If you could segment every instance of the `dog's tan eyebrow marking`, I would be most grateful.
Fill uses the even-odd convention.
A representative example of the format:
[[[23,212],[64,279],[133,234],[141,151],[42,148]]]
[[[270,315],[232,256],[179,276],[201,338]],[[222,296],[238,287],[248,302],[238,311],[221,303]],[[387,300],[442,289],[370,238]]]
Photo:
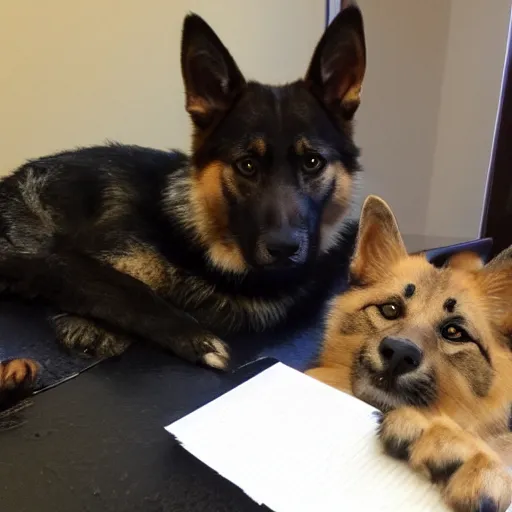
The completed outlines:
[[[333,148],[331,147],[320,139],[315,138],[309,139],[304,136],[300,136],[296,141],[294,145],[294,150],[297,155],[302,155],[311,152],[318,153],[324,157],[324,158],[329,159],[336,152],[333,152]]]
[[[304,137],[300,137],[296,142],[295,146],[295,150],[298,155],[302,155],[309,151],[311,151],[312,147],[312,146],[309,140],[308,140]]]
[[[414,294],[416,290],[416,286],[414,284],[410,283],[408,284],[407,284],[404,290],[404,294],[405,298],[411,298]]]
[[[264,156],[266,152],[267,149],[265,140],[261,137],[256,137],[251,140],[249,144],[248,149],[254,151],[260,156]]]
[[[444,303],[443,305],[443,309],[447,311],[449,313],[453,313],[454,310],[457,303],[456,299],[452,298],[448,298]]]

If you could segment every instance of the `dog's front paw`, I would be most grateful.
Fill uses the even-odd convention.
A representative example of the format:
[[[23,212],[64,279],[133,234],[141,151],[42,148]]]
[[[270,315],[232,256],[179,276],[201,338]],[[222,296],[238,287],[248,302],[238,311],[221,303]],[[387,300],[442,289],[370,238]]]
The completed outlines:
[[[203,328],[198,324],[188,324],[182,327],[179,331],[161,338],[164,341],[160,344],[170,350],[176,355],[190,362],[207,366],[219,370],[227,370],[229,365],[230,356],[228,346],[223,341],[213,334]]]
[[[412,468],[421,472],[441,488],[446,502],[455,512],[505,512],[512,501],[512,479],[506,468],[497,456],[483,440],[465,431],[451,419],[445,416],[428,416],[416,409],[406,407],[392,411],[382,416],[379,434],[386,453],[394,457],[408,462]]]
[[[193,337],[192,341],[198,357],[198,362],[199,362],[209,367],[220,370],[226,370],[229,365],[229,350],[227,345],[221,340],[212,334],[208,333],[202,333]]]
[[[132,342],[132,340],[129,336],[112,332],[95,322],[79,316],[63,313],[53,317],[52,322],[59,342],[65,347],[91,357],[112,357],[120,355],[127,349]]]
[[[39,365],[34,360],[22,358],[11,359],[0,362],[0,392],[11,392],[19,390],[30,389],[36,380],[39,369]]]
[[[501,462],[483,452],[476,452],[473,456],[462,464],[449,480],[444,491],[445,501],[457,512],[470,512],[474,511],[489,512],[506,512],[512,501],[512,481],[510,473]]]
[[[203,348],[205,352],[202,358],[203,363],[210,367],[222,370],[228,369],[229,361],[229,351],[227,345],[223,341],[213,336],[203,341]]]

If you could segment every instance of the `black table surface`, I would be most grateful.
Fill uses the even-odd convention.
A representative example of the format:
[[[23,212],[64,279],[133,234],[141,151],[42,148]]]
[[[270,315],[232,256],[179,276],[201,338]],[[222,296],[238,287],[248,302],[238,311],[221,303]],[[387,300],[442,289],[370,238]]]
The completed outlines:
[[[232,372],[222,373],[188,364],[166,353],[140,343],[130,348],[121,358],[101,362],[59,385],[38,393],[20,408],[8,411],[0,421],[0,475],[0,512],[163,511],[190,511],[247,512],[264,510],[253,502],[241,491],[182,449],[164,427],[236,386],[255,372],[253,365],[239,368]],[[304,369],[316,354],[322,330],[315,327],[286,339],[259,339],[255,337],[238,340],[232,345],[233,355],[238,365],[267,356],[281,361],[300,370]],[[0,324],[9,328],[0,331],[0,342],[16,337],[21,331],[24,339],[36,338],[43,332],[42,343],[48,343],[44,314],[40,312],[28,323],[26,318],[30,305],[11,302],[0,304]],[[2,309],[8,313],[8,322],[2,322]]]
[[[164,430],[165,426],[237,385],[252,374],[252,368],[239,370],[235,375],[223,375],[201,368],[191,369],[190,365],[141,346],[130,350],[120,361],[106,361],[67,383],[35,397],[33,404],[21,412],[25,425],[0,433],[0,508],[1,512],[155,511],[263,511],[240,490],[190,455]]]
[[[0,422],[13,428],[0,430],[0,512],[165,511],[219,511],[248,512],[262,510],[238,489],[188,454],[163,428],[167,425],[232,388],[254,371],[254,367],[248,366],[234,373],[220,373],[190,365],[158,350],[140,344],[133,347],[119,360],[105,361],[90,368],[76,377],[34,396],[22,410],[9,412]],[[265,356],[273,357],[300,370],[305,369],[317,354],[322,329],[318,325],[286,339],[265,339],[256,337],[237,341],[234,347],[235,358],[239,364]],[[50,332],[40,311],[29,318],[30,306],[13,302],[0,306],[0,348],[20,337],[24,340],[25,351],[29,353],[33,342],[49,343]]]

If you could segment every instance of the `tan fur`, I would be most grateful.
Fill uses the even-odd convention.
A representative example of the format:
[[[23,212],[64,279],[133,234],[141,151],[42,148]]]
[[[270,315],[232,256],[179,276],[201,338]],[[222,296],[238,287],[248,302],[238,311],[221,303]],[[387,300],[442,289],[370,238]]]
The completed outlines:
[[[406,249],[400,236],[396,219],[386,203],[377,198],[369,197],[363,205],[360,222],[359,234],[351,267],[351,273],[356,279],[371,283],[382,280],[382,276],[386,275],[391,264],[395,263],[406,255]]]
[[[345,220],[353,190],[353,181],[351,177],[340,163],[329,165],[329,168],[325,171],[325,175],[335,180],[336,185],[330,201],[326,206],[322,215],[321,224],[320,251],[326,253],[338,242],[340,234],[340,229]]]
[[[247,264],[237,243],[230,231],[228,221],[228,206],[221,187],[225,186],[234,197],[241,195],[237,185],[237,177],[232,167],[219,161],[214,161],[201,169],[197,169],[187,186],[179,190],[169,187],[169,194],[185,194],[189,197],[192,208],[187,205],[179,215],[207,249],[212,263],[227,272],[244,273],[247,269]],[[321,198],[325,196],[334,183],[334,191],[323,212],[320,227],[320,253],[326,253],[339,242],[342,226],[346,219],[354,189],[354,179],[339,161],[327,166],[318,178],[303,184],[305,192],[314,198]],[[254,138],[249,144],[248,149],[263,155],[268,149],[264,138]],[[316,146],[303,137],[296,142],[294,150],[299,155],[312,149]],[[290,200],[283,199],[283,211],[287,208],[293,208],[294,194],[290,194]]]
[[[407,447],[409,464],[416,470],[440,485],[445,500],[455,511],[478,510],[481,498],[491,498],[500,510],[505,511],[512,498],[512,484],[510,475],[498,456],[480,437],[466,431],[449,417],[407,407],[389,412],[384,418],[380,433],[383,444],[389,449],[397,440]],[[456,470],[452,474],[443,472],[451,466]]]
[[[200,321],[202,304],[210,300],[216,300],[226,319],[230,329],[239,329],[242,318],[255,331],[262,331],[282,318],[293,303],[293,299],[285,297],[271,301],[240,297],[234,302],[231,297],[217,292],[215,287],[200,278],[169,264],[149,247],[135,243],[120,255],[109,254],[100,259],[122,272],[143,282],[161,296],[172,298],[182,309],[195,311],[196,316]],[[133,341],[133,337],[117,332],[111,332],[100,323],[71,314],[59,314],[52,319],[54,327],[60,341],[68,348],[98,357],[120,356]],[[212,366],[219,367],[219,363],[211,360]]]
[[[221,303],[219,307],[225,311],[226,318],[231,319],[235,322],[235,318],[246,318],[254,331],[260,331],[273,324],[285,315],[287,310],[293,304],[293,299],[286,297],[274,300],[262,300],[240,297],[235,301],[219,292],[210,284],[199,277],[193,276],[168,263],[149,247],[139,244],[134,244],[121,255],[108,255],[104,260],[118,270],[131,276],[145,283],[156,292],[165,297],[173,297],[182,308],[194,310],[201,307],[204,302],[213,298]],[[64,340],[69,340],[68,346],[80,345],[80,338],[83,334],[83,328],[88,321],[80,319],[71,315],[65,315],[65,319],[59,314],[58,328]],[[94,332],[100,331],[101,327],[90,324]],[[110,346],[108,338],[105,343]],[[234,323],[233,328],[239,327]]]
[[[339,161],[334,163],[328,164],[317,180],[312,180],[307,186],[310,190],[312,197],[324,197],[334,182],[334,190],[323,212],[320,227],[320,252],[324,253],[329,251],[339,240],[340,234],[340,229],[345,219],[353,192],[353,178]],[[310,141],[303,137],[296,141],[295,150],[298,155],[301,155],[315,147]]]
[[[5,361],[0,363],[0,390],[12,390],[20,387],[24,385],[29,385],[34,382],[39,370],[39,366],[34,360],[21,358]]]
[[[463,253],[456,254],[450,258],[450,268],[460,268],[468,270],[478,270],[483,268],[483,263],[480,257],[476,253],[468,252],[461,252]]]
[[[234,195],[239,194],[232,168],[220,162],[214,162],[197,172],[189,191],[192,208],[190,221],[202,242],[208,249],[209,257],[214,264],[228,272],[242,273],[247,270],[247,265],[240,250],[229,229],[227,206],[222,189],[222,184],[228,187]],[[321,232],[320,249],[322,253],[329,251],[339,240],[340,228],[344,221],[352,194],[353,179],[339,162],[328,166],[317,180],[308,185],[312,196],[322,196],[335,182],[335,188],[330,201],[325,208],[321,223]],[[310,145],[307,140],[301,139],[296,147],[296,151],[303,150]],[[255,143],[261,150],[265,149],[264,140],[256,139]]]
[[[232,183],[233,181],[230,175],[233,171],[222,163],[216,161],[196,172],[194,181],[190,189],[190,197],[192,208],[190,214],[194,225],[202,242],[207,249],[210,258],[214,264],[228,272],[243,273],[248,269],[240,249],[229,231],[227,205],[222,190],[222,182]]]
[[[266,153],[267,147],[266,148],[266,143],[264,139],[260,137],[259,137],[252,139],[248,147],[248,149],[256,152],[259,156],[263,157]]]
[[[186,100],[186,109],[189,114],[200,114],[202,115],[208,113],[211,107],[210,103],[200,96],[196,95],[188,94]]]
[[[322,197],[327,193],[334,183],[334,190],[323,212],[320,227],[320,253],[326,253],[339,241],[340,233],[340,229],[345,219],[349,206],[350,200],[353,195],[353,178],[339,161],[334,163],[328,164],[317,180],[313,180],[307,185],[313,198]],[[314,145],[303,136],[295,143],[295,150],[298,155],[302,155],[308,151],[313,151]]]
[[[485,266],[475,254],[461,254],[453,257],[445,268],[438,269],[429,264],[423,254],[407,255],[394,217],[386,202],[371,196],[363,207],[357,244],[351,267],[351,275],[360,285],[335,298],[331,304],[323,347],[318,366],[307,372],[313,377],[384,409],[385,414],[381,437],[385,445],[390,439],[408,446],[408,460],[412,467],[428,473],[427,462],[441,468],[457,459],[462,464],[442,485],[446,501],[458,510],[478,510],[478,500],[485,496],[492,498],[502,507],[511,502],[512,483],[499,459],[507,460],[512,447],[512,436],[507,432],[512,398],[512,356],[509,337],[512,332],[512,261],[502,256]],[[378,372],[383,364],[378,350],[380,343],[387,336],[404,338],[414,343],[422,350],[424,360],[414,375],[434,375],[437,392],[426,407],[415,409],[400,400],[399,394],[378,388],[360,365],[361,356]],[[474,342],[450,342],[441,336],[442,323],[454,316],[464,317],[465,328],[480,345]],[[402,300],[405,312],[402,317],[392,320],[384,319],[377,306],[398,297]],[[412,296],[406,296],[404,291],[409,283],[416,287]],[[499,455],[491,448],[493,444],[500,449]],[[489,355],[490,364],[480,349]],[[446,304],[455,300],[453,308]]]
[[[122,217],[129,209],[134,196],[136,196],[136,192],[128,182],[111,182],[103,189],[103,203],[102,212],[97,224],[102,224],[112,222]]]
[[[347,73],[345,79],[341,84],[338,95],[341,99],[341,103],[344,108],[350,111],[355,111],[358,107],[360,105],[361,99],[362,86],[365,74],[366,66],[366,60],[364,54],[365,53],[360,39],[354,35],[353,40],[358,56],[355,60],[356,65],[352,68],[352,73]]]
[[[307,151],[311,151],[313,147],[309,140],[304,137],[299,137],[295,144],[295,151],[297,155],[304,155]]]
[[[108,263],[119,271],[129,275],[143,282],[157,292],[165,292],[169,285],[170,270],[168,265],[159,254],[150,247],[146,247],[138,245],[134,245],[121,255],[108,255]]]

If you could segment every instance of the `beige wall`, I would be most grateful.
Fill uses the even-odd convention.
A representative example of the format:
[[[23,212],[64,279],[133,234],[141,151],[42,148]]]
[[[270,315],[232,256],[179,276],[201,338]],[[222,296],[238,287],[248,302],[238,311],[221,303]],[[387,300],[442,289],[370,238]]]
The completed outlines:
[[[441,86],[448,35],[449,13],[449,0],[431,0],[427,2],[414,0],[358,0],[365,18],[368,52],[368,70],[364,86],[356,134],[363,156],[362,160],[365,167],[365,192],[381,194],[392,206],[404,232],[412,234],[422,234],[424,230],[429,199],[428,194],[435,150],[437,123],[441,93]]]
[[[357,134],[362,149],[366,175],[365,191],[380,194],[389,201],[396,213],[403,231],[410,234],[427,234],[440,236],[469,237],[478,236],[498,105],[510,14],[510,0],[493,0],[486,2],[483,9],[481,0],[432,0],[428,2],[405,0],[358,0],[365,14],[368,43],[368,74],[364,90]]]
[[[188,149],[189,123],[184,111],[182,86],[179,65],[179,44],[182,19],[186,11],[196,11],[207,19],[230,49],[249,77],[278,82],[294,79],[303,74],[314,47],[324,28],[324,2],[308,0],[215,0],[89,0],[83,3],[64,0],[19,0],[0,2],[0,62],[2,67],[0,83],[0,173],[4,174],[27,158],[70,147],[103,142],[107,138],[129,143]]]
[[[478,237],[488,170],[490,162],[495,123],[497,115],[510,15],[510,0],[493,0],[486,2],[484,8],[481,0],[451,0],[451,11],[447,57],[445,64],[433,170],[430,189],[426,228],[426,233],[444,236]]]

